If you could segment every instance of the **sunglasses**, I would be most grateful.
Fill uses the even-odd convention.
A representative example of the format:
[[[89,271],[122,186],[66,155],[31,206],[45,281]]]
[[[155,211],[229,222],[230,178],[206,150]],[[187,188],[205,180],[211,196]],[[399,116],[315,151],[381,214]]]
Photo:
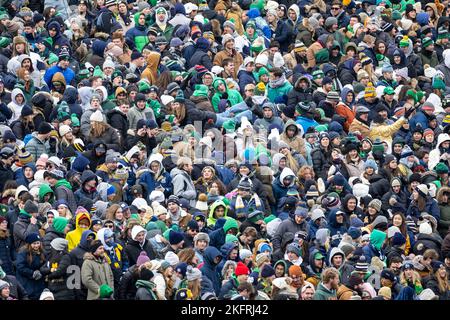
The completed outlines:
[[[331,10],[338,10],[341,8],[339,7],[332,7]]]

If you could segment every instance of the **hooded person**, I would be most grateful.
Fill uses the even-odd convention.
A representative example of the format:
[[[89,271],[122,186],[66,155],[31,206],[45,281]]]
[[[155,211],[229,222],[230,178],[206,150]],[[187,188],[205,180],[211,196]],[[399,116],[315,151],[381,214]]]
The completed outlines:
[[[147,79],[150,85],[155,85],[158,77],[158,67],[160,62],[161,56],[161,54],[157,52],[152,51],[147,57],[147,65],[141,75],[141,79]]]
[[[149,41],[146,30],[147,30],[146,19],[146,15],[142,12],[138,12],[134,14],[134,27],[130,28],[125,34],[125,38],[135,44],[137,51],[141,52],[148,43]]]
[[[154,24],[150,26],[150,28],[154,28],[157,33],[160,34],[165,37],[167,41],[170,41],[174,30],[174,26],[169,23],[168,24],[169,14],[167,11],[164,7],[158,7],[155,11],[155,22]]]
[[[336,268],[339,272],[340,278],[340,282],[343,283],[347,283],[347,282],[351,276],[351,275],[355,268],[346,261],[345,253],[340,249],[336,247],[335,247],[331,249],[331,250],[328,257],[328,265]]]
[[[204,264],[200,269],[203,275],[207,277],[212,282],[214,289],[215,294],[218,296],[220,292],[221,288],[221,282],[218,270],[218,265],[222,259],[221,252],[217,248],[212,246],[208,246],[205,250],[203,255],[204,259]]]
[[[429,158],[428,167],[431,170],[433,170],[439,162],[442,162],[448,166],[449,165],[449,161],[445,159],[445,155],[450,149],[450,136],[446,133],[442,133],[438,135],[437,141],[436,148],[432,150],[429,154]],[[442,159],[443,157],[444,155],[444,159]]]
[[[287,196],[288,191],[291,189],[296,189],[295,184],[295,180],[296,176],[294,173],[290,168],[286,167],[287,168],[284,168],[280,175],[278,179],[274,181],[272,185],[274,197],[275,197],[276,201],[278,201],[282,198]]]
[[[76,222],[74,230],[67,233],[66,238],[68,241],[68,252],[72,251],[76,247],[77,247],[81,240],[82,235],[84,231],[89,229],[91,225],[91,219],[90,215],[88,211],[82,207],[78,207],[75,212]]]
[[[172,183],[172,179],[169,172],[167,172],[162,164],[163,156],[159,154],[152,154],[147,161],[149,169],[137,178],[139,179],[138,184],[144,184],[145,188],[144,189],[145,195],[143,196],[148,197],[154,190],[163,189],[163,193],[167,199],[172,193],[173,188]]]
[[[213,80],[213,87],[216,91],[211,100],[214,110],[219,113],[226,110],[219,110],[219,104],[222,99],[226,99],[229,103],[231,107],[240,103],[244,101],[240,93],[236,90],[232,89],[228,89],[226,82],[223,78],[218,77]]]
[[[132,228],[131,233],[131,240],[127,244],[125,248],[125,252],[129,262],[129,266],[136,264],[138,258],[141,252],[145,251],[150,259],[155,259],[155,253],[150,241],[146,238],[147,232],[142,226],[137,225]]]
[[[218,218],[227,218],[228,216],[228,207],[223,200],[217,200],[211,204],[210,207],[207,222],[208,227],[213,228],[216,223]]]
[[[385,259],[383,245],[387,236],[385,232],[378,230],[373,230],[370,235],[370,242],[361,249],[363,249],[363,253],[366,258],[366,260],[370,262],[371,261],[373,257],[377,257],[384,261],[384,257]]]
[[[288,232],[294,234],[301,231],[306,232],[307,228],[306,218],[308,213],[307,209],[302,207],[298,207],[293,214],[290,215],[289,218],[283,221],[278,228],[276,233],[272,240],[273,248],[274,252],[281,248],[282,244],[283,235]]]
[[[275,126],[281,128],[284,126],[284,122],[281,118],[277,116],[276,108],[274,104],[269,102],[267,102],[263,104],[262,109],[264,117],[256,120],[254,123],[254,127],[269,131],[269,127],[271,127]]]
[[[51,250],[51,242],[55,239],[60,238],[64,239],[65,237],[65,230],[69,220],[63,217],[55,217],[52,226],[51,226],[46,230],[46,234],[43,238],[44,253],[47,258],[50,256]]]

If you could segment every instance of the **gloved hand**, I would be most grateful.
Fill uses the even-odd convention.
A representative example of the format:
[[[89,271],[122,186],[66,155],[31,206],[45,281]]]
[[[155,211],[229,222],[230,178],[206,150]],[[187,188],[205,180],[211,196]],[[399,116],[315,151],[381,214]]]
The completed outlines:
[[[405,113],[405,117],[407,120],[416,109],[415,108],[415,107],[412,107],[406,111]]]
[[[35,270],[33,273],[32,279],[33,278],[35,280],[40,280],[42,277],[42,275],[40,271],[39,270]]]

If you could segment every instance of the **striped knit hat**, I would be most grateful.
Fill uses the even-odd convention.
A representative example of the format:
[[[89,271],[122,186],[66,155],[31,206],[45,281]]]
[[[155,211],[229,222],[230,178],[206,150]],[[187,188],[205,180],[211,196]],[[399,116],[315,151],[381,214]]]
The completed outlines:
[[[409,37],[407,36],[405,36],[400,40],[399,45],[400,48],[404,47],[408,47],[410,43],[409,41]]]
[[[364,98],[368,98],[375,97],[376,95],[376,91],[374,85],[373,87],[373,83],[369,82],[367,86],[364,91]]]
[[[365,256],[361,255],[363,256],[360,256],[355,266],[355,271],[360,272],[366,273],[368,270],[368,264],[366,260]]]
[[[425,48],[435,43],[434,42],[430,37],[425,37],[422,41],[422,47]]]

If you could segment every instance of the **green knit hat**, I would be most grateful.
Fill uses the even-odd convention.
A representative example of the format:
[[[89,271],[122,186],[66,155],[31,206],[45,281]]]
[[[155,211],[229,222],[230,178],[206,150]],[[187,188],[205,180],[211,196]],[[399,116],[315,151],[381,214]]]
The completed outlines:
[[[208,97],[208,88],[207,86],[202,84],[199,84],[195,86],[195,90],[192,95],[198,97]]]
[[[442,174],[449,173],[449,169],[445,164],[440,162],[441,163],[439,163],[435,166],[434,171],[438,174]]]
[[[138,82],[138,87],[139,93],[142,93],[146,91],[149,91],[151,87],[149,83],[146,81],[142,81],[142,80]]]
[[[78,76],[79,80],[81,80],[85,79],[89,77],[89,73],[90,73],[88,69],[82,69],[78,72]]]
[[[439,26],[437,38],[438,40],[447,38],[449,37],[449,33],[447,28],[445,26],[441,26],[440,28]]]
[[[10,38],[8,37],[0,37],[0,48],[5,48],[12,42]]]
[[[384,146],[382,142],[379,138],[376,138],[373,143],[372,152],[377,152],[375,151],[384,152]]]
[[[229,234],[227,234],[226,237],[225,243],[230,243],[239,241],[238,240],[238,239],[235,235]]]
[[[264,219],[265,224],[267,224],[277,218],[275,215],[272,214],[267,217],[265,218]]]
[[[323,125],[319,125],[315,127],[315,129],[317,132],[321,132],[329,130],[328,129],[328,125],[326,124],[321,124]]]
[[[376,57],[377,61],[381,61],[384,60],[385,56],[382,54],[378,53],[377,55],[376,53]]]
[[[173,145],[172,141],[170,137],[167,137],[161,142],[160,147],[162,149],[169,149],[173,147]]]
[[[72,113],[71,116],[72,127],[79,127],[80,125],[80,121],[75,113]]]
[[[407,36],[402,36],[404,37],[400,40],[399,45],[400,48],[407,47],[410,45],[409,37]]]
[[[425,37],[422,41],[422,47],[425,48],[435,43],[434,42],[430,37]]]
[[[113,289],[106,284],[100,285],[99,296],[100,299],[105,298],[110,298],[114,291],[113,290]]]
[[[185,101],[185,99],[184,94],[182,90],[178,90],[174,102],[184,103]]]
[[[250,9],[255,8],[257,8],[260,12],[261,13],[263,11],[264,7],[264,0],[258,0],[254,1],[250,6]]]
[[[406,97],[409,97],[413,99],[415,104],[416,102],[417,104],[417,95],[415,91],[411,89],[406,92]]]
[[[324,78],[324,72],[320,69],[316,70],[312,73],[312,75],[313,79],[315,80],[319,79]]]
[[[94,70],[93,75],[94,77],[98,77],[103,78],[104,76],[103,72],[100,66],[96,66]]]
[[[53,221],[53,228],[54,228],[56,232],[63,233],[68,223],[68,219],[67,219],[63,217],[55,217]]]
[[[420,90],[416,92],[417,101],[420,102],[425,95],[425,92]]]
[[[226,133],[231,133],[235,131],[236,125],[235,121],[233,120],[228,120],[223,123],[222,127],[225,129]]]
[[[49,65],[50,65],[59,61],[59,60],[58,56],[53,53],[50,53],[48,58],[47,61]]]
[[[9,209],[8,206],[1,204],[0,205],[0,216],[2,216],[6,217],[8,213]]]
[[[224,232],[226,233],[231,229],[233,228],[238,229],[238,224],[236,220],[232,218],[228,218],[223,227]]]
[[[261,77],[263,75],[269,75],[269,72],[267,68],[265,67],[261,67],[258,72],[258,77]]]
[[[435,76],[432,81],[432,89],[443,90],[445,90],[445,84],[442,78],[437,76]]]
[[[397,10],[394,10],[391,15],[392,20],[400,20],[402,17],[401,13]]]
[[[164,232],[168,229],[167,226],[164,221],[160,220],[158,220],[157,219],[156,224],[161,231],[161,232],[165,233]]]

